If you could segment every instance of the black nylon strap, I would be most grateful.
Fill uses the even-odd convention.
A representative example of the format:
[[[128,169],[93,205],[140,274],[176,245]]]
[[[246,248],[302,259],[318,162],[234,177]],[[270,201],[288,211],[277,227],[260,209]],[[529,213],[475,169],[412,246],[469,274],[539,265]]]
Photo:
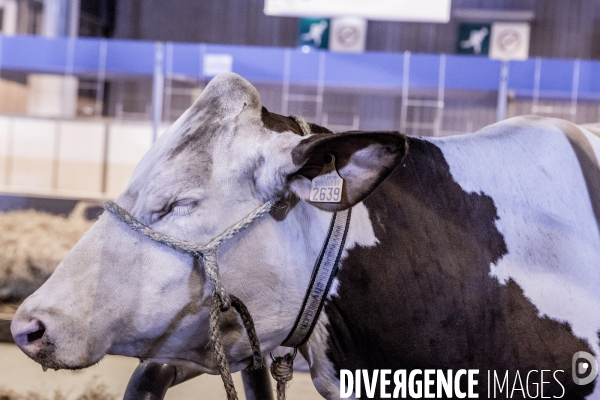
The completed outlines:
[[[343,251],[351,217],[351,209],[346,210],[334,213],[330,225],[324,244],[314,266],[309,285],[306,292],[305,297],[293,327],[281,346],[296,348],[306,342],[310,336],[322,309],[326,298],[334,278],[339,268],[339,264]]]

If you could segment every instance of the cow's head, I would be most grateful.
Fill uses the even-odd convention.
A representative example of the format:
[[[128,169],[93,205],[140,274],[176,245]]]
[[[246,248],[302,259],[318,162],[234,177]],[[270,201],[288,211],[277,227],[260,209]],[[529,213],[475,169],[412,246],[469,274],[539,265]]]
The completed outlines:
[[[275,210],[221,247],[218,256],[222,280],[226,289],[243,300],[254,317],[258,334],[265,353],[279,345],[292,327],[332,211],[352,206],[368,195],[398,164],[405,152],[405,139],[397,133],[316,133],[304,138],[294,119],[270,113],[263,108],[257,91],[249,82],[234,74],[225,74],[213,79],[196,102],[154,145],[136,168],[126,189],[115,201],[143,223],[165,234],[203,245],[269,199],[280,196],[282,200]],[[105,212],[65,258],[48,281],[20,307],[11,325],[16,343],[34,360],[49,368],[82,368],[93,364],[109,353],[191,366],[205,372],[216,372],[209,343],[207,318],[212,296],[212,289],[200,262],[138,234],[111,214]],[[335,154],[339,173],[346,181],[341,204],[309,204],[310,181],[321,169],[328,154]],[[225,348],[233,370],[239,370],[249,363],[251,351],[236,313],[226,312],[222,324]]]

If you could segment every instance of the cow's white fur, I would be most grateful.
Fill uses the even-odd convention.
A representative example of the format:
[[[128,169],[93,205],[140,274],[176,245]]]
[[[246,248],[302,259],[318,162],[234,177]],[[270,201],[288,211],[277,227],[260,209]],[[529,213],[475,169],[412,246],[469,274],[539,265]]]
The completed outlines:
[[[511,278],[521,287],[525,295],[537,308],[540,315],[569,323],[575,335],[588,341],[597,358],[600,354],[598,333],[600,329],[600,261],[597,256],[600,245],[600,234],[589,196],[581,196],[588,192],[577,157],[565,134],[566,130],[584,135],[595,152],[597,166],[600,159],[600,138],[581,128],[563,121],[546,118],[520,117],[489,126],[465,141],[463,136],[432,140],[442,151],[450,167],[451,174],[464,190],[488,195],[493,199],[498,211],[499,218],[496,225],[506,241],[508,252],[497,264],[490,266],[490,274],[504,284]],[[600,399],[600,389],[597,385],[592,399]],[[502,157],[497,156],[498,149],[502,149]],[[486,168],[472,168],[476,164]]]

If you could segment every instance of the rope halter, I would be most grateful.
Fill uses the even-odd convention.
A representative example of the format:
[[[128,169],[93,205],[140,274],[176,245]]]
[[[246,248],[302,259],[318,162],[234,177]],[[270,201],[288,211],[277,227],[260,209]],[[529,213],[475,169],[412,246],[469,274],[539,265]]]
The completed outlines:
[[[250,314],[240,299],[227,293],[220,279],[217,258],[217,251],[220,245],[251,225],[271,210],[278,199],[272,199],[249,214],[237,223],[227,229],[204,246],[169,236],[157,231],[138,221],[126,210],[112,201],[105,202],[105,209],[110,213],[118,218],[134,230],[156,242],[167,246],[178,251],[189,254],[196,258],[203,260],[204,267],[213,287],[213,306],[210,312],[209,322],[210,328],[210,340],[213,346],[219,371],[227,392],[228,400],[236,400],[237,396],[221,340],[220,323],[222,312],[229,310],[232,305],[240,315],[252,346],[253,358],[252,369],[262,367],[262,356],[259,343]]]
[[[227,229],[204,246],[169,236],[155,230],[143,224],[134,218],[129,212],[112,201],[105,202],[106,210],[117,217],[131,228],[156,242],[160,243],[180,252],[187,253],[198,259],[202,259],[208,276],[213,286],[215,295],[218,296],[222,304],[221,311],[227,311],[231,305],[231,301],[220,280],[217,259],[217,251],[220,245],[231,238],[238,233],[251,225],[271,210],[277,199],[272,199],[249,214],[237,223]]]

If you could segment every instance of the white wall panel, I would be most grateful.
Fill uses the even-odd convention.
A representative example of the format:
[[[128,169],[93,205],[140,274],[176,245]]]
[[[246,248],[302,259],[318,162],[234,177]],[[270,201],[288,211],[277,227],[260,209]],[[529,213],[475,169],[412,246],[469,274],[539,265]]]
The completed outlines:
[[[13,150],[13,160],[11,166],[10,185],[14,187],[18,187],[26,189],[30,188],[36,190],[51,189],[52,185],[53,164],[55,148],[55,138],[57,122],[51,120],[19,118],[14,118],[14,125]]]
[[[59,145],[58,154],[59,160],[57,182],[57,189],[84,192],[97,193],[101,191],[102,186],[103,163],[105,139],[105,123],[99,122],[67,121],[60,123]]]
[[[10,143],[11,139],[9,135],[12,122],[11,118],[3,116],[0,116],[0,184],[6,185],[8,182],[8,178],[7,173],[9,169],[7,164],[11,161],[9,157],[10,157]]]
[[[135,167],[151,146],[152,142],[152,127],[148,124],[117,122],[110,124],[109,134],[107,180],[107,197],[116,197],[124,190]]]

